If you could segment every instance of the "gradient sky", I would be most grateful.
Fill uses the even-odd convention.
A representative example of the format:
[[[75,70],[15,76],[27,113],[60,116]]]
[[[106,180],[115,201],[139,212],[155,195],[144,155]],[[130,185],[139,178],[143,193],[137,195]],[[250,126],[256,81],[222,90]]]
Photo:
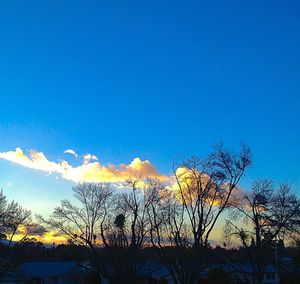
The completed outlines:
[[[240,0],[178,1],[75,1],[32,1],[0,0],[0,152],[14,151],[18,146],[26,153],[32,149],[43,152],[47,159],[56,162],[66,160],[73,165],[81,164],[81,160],[63,152],[67,149],[74,149],[80,156],[90,152],[98,157],[101,165],[129,163],[136,157],[150,161],[160,173],[170,175],[173,159],[193,155],[205,155],[211,150],[210,146],[222,140],[229,148],[237,149],[240,142],[245,142],[251,147],[253,154],[253,165],[242,182],[245,187],[255,178],[269,177],[278,182],[289,181],[299,193],[300,187],[300,1],[244,1]],[[70,187],[75,184],[56,175],[24,167],[0,158],[0,185],[8,196],[15,199],[35,212],[48,212],[60,199],[70,197]]]

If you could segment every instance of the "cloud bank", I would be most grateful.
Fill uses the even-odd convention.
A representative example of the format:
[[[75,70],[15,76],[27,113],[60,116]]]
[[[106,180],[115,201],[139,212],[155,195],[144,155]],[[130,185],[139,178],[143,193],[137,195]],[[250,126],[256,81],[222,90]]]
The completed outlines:
[[[163,181],[168,179],[166,176],[158,172],[154,166],[147,160],[142,161],[139,157],[135,158],[128,164],[112,165],[114,164],[102,165],[96,156],[91,154],[87,154],[83,156],[82,164],[78,166],[74,166],[65,160],[58,162],[50,161],[43,152],[32,150],[27,154],[19,147],[14,150],[15,151],[0,152],[0,158],[25,167],[45,172],[49,174],[56,174],[65,179],[76,183],[83,182],[124,182],[127,178],[144,177],[150,177],[157,178]],[[78,157],[77,153],[73,149],[68,149],[63,153],[68,153]]]

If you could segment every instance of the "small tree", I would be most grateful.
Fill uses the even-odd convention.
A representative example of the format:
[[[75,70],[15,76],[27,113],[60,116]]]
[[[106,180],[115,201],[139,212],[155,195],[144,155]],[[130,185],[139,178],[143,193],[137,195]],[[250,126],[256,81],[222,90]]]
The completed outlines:
[[[17,202],[13,201],[9,202],[4,194],[2,190],[0,192],[0,244],[2,247],[0,255],[0,276],[4,273],[14,264],[15,260],[15,251],[13,248],[26,239],[30,230],[31,212],[21,207]]]
[[[227,230],[227,235],[235,235],[239,237],[246,251],[249,260],[252,266],[253,274],[253,281],[261,284],[266,266],[272,258],[272,248],[283,243],[285,236],[290,232],[294,232],[295,228],[299,225],[300,219],[300,201],[291,191],[291,187],[286,184],[280,185],[279,189],[275,191],[273,186],[273,182],[269,180],[261,180],[253,182],[251,192],[246,192],[244,196],[234,201],[233,217],[237,218],[242,217],[246,225],[245,228],[228,220],[226,224]]]

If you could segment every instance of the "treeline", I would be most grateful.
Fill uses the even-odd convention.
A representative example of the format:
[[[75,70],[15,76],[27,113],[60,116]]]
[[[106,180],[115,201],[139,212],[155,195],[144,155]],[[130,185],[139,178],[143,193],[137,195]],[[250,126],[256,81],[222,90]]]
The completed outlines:
[[[251,189],[245,190],[238,187],[239,182],[251,164],[251,155],[248,146],[242,146],[240,152],[235,153],[218,144],[209,155],[203,159],[193,158],[173,166],[173,178],[166,182],[151,178],[128,179],[121,189],[116,189],[113,185],[105,183],[82,183],[73,187],[74,201],[62,200],[49,218],[37,217],[42,225],[67,237],[69,244],[87,249],[88,255],[95,270],[111,283],[122,283],[122,279],[127,279],[128,283],[139,283],[140,270],[150,261],[160,263],[165,266],[175,283],[201,283],[202,277],[201,272],[210,264],[220,260],[216,255],[216,250],[211,249],[211,235],[217,224],[224,216],[224,246],[229,247],[233,237],[243,248],[226,259],[247,261],[252,267],[252,275],[254,283],[262,283],[266,266],[275,261],[273,248],[283,246],[284,240],[299,242],[300,222],[300,202],[287,183],[275,188],[271,180],[254,181]],[[19,242],[25,241],[28,235],[38,232],[43,233],[43,226],[30,223],[30,212],[23,209],[16,203],[7,201],[2,192],[0,198],[0,223],[2,234],[2,239],[6,239],[6,246],[11,246],[13,238],[21,226],[25,236]]]

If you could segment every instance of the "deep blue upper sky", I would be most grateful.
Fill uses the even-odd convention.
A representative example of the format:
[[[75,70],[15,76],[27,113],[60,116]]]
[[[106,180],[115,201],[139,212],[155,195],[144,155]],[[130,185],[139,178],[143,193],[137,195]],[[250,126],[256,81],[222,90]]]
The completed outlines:
[[[242,141],[252,148],[254,162],[247,178],[269,177],[279,181],[289,181],[300,187],[300,152],[299,148],[300,132],[300,1],[250,1],[235,0],[183,1],[52,1],[21,1],[1,0],[0,5],[0,93],[1,97],[0,126],[0,151],[12,150],[19,146],[25,149],[38,149],[55,160],[65,149],[70,148],[82,153],[89,152],[97,154],[103,163],[127,163],[136,156],[151,160],[161,172],[170,173],[173,158],[195,154],[203,155],[209,151],[212,144],[221,141],[235,150]],[[1,161],[2,174],[7,174],[8,161]]]

